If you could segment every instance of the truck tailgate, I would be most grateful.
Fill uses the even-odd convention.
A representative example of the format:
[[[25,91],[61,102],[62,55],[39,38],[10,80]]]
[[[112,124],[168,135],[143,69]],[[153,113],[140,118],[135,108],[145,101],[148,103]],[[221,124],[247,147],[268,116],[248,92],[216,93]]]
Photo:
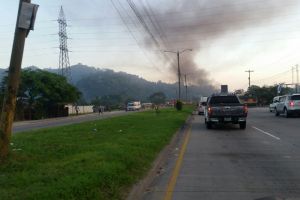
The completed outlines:
[[[244,107],[239,105],[237,106],[223,106],[211,107],[211,116],[218,117],[228,117],[243,116],[245,115],[244,108]]]

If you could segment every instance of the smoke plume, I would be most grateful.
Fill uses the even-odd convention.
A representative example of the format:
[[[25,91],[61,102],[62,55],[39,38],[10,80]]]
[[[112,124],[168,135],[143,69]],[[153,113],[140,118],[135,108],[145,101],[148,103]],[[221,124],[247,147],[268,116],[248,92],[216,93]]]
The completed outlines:
[[[180,57],[181,73],[187,75],[189,83],[200,85],[207,84],[212,84],[212,81],[208,79],[209,75],[204,66],[198,66],[195,62],[195,55],[200,51],[203,43],[207,44],[221,38],[225,35],[245,29],[249,29],[257,27],[261,27],[268,24],[291,11],[293,7],[298,2],[294,0],[289,1],[275,0],[265,0],[263,1],[257,0],[175,0],[170,0],[166,6],[164,0],[161,6],[154,8],[152,5],[152,10],[151,21],[149,15],[147,21],[158,41],[162,44],[159,48],[163,48],[174,51],[181,50],[188,48],[192,48],[194,52],[184,52]],[[177,62],[176,55],[167,54],[165,59],[174,75],[174,81],[177,74]],[[153,38],[147,36],[145,43],[147,47],[152,49],[158,47],[153,44]],[[150,23],[152,21],[156,22],[156,26]]]

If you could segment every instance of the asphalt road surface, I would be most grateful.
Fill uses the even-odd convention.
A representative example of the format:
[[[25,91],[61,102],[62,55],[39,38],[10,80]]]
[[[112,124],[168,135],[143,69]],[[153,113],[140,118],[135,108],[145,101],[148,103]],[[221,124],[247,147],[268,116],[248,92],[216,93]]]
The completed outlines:
[[[246,130],[240,130],[238,126],[230,125],[228,126],[216,127],[211,130],[205,128],[203,116],[195,115],[190,130],[187,131],[182,143],[174,151],[167,164],[162,171],[162,175],[158,176],[150,187],[148,192],[144,195],[144,199],[151,200],[172,200],[254,200],[258,199],[265,200],[285,199],[292,200],[300,200],[300,118],[292,118],[276,117],[265,108],[254,108],[249,110],[248,122]]]
[[[134,112],[117,111],[113,111],[111,112],[105,112],[102,114],[94,113],[82,115],[74,116],[67,117],[55,118],[40,120],[16,122],[13,125],[13,133],[32,130],[37,129],[53,127],[66,125],[78,123],[95,120],[103,119],[111,117],[125,115]]]

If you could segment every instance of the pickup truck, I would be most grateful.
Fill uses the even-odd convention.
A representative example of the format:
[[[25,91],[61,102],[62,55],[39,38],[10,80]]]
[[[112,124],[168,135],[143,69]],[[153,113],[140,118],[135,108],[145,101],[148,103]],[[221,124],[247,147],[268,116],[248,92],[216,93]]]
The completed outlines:
[[[242,104],[239,99],[235,94],[214,94],[208,98],[207,105],[204,111],[205,121],[206,127],[207,129],[211,129],[213,124],[224,124],[226,123],[239,124],[241,130],[246,128],[246,120],[248,112],[248,108],[247,105]]]

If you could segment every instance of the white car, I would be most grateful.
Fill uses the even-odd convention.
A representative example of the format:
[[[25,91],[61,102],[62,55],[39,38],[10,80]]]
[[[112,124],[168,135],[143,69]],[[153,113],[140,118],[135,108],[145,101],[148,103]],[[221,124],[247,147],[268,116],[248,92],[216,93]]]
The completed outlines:
[[[139,101],[133,101],[135,102],[130,102],[127,104],[126,111],[137,111],[141,109],[141,102]]]
[[[289,117],[292,115],[300,115],[300,94],[293,94],[291,95],[286,95],[282,96],[279,98],[279,102],[276,104],[275,111],[275,115],[278,116],[281,114],[288,118]]]
[[[199,102],[198,107],[198,115],[203,115],[204,113],[205,108],[207,104],[207,102]]]
[[[269,105],[269,111],[271,112],[275,111],[275,108],[278,102],[279,102],[279,98],[282,96],[276,96],[273,98],[273,102]]]

